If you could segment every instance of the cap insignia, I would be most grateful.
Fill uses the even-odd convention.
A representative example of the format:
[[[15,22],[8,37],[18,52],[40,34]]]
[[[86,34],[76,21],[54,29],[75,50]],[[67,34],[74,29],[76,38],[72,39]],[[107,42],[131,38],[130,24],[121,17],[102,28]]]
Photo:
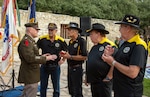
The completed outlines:
[[[136,19],[135,19],[131,16],[132,17],[128,17],[126,18],[127,22],[134,23],[138,20]]]
[[[55,25],[54,24],[50,24],[49,27],[54,27]]]

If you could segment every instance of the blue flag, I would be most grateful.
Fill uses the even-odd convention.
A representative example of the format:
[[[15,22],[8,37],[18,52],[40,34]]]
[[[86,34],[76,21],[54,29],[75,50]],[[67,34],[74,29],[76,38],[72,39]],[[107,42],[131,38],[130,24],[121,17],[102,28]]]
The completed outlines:
[[[32,23],[36,22],[36,0],[30,0],[29,5],[29,9],[28,7],[29,11],[29,21],[27,21]]]

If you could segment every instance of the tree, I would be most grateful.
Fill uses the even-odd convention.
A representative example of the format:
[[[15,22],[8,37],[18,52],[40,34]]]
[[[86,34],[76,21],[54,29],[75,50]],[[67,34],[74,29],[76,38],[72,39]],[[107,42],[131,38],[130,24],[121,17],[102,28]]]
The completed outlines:
[[[36,0],[37,11],[51,12],[57,14],[63,14],[75,16],[90,16],[94,18],[106,19],[113,20],[120,20],[126,14],[131,14],[136,15],[140,17],[142,22],[142,27],[148,27],[150,24],[150,11],[149,13],[150,8],[149,3],[150,5],[150,0],[91,0],[93,1],[89,0]],[[18,2],[19,8],[24,9],[26,10],[28,7],[28,0],[18,0]]]

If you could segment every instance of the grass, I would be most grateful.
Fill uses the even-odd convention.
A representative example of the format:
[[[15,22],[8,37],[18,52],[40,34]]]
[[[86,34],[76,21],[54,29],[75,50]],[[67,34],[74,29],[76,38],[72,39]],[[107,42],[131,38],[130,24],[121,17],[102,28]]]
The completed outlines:
[[[145,96],[150,97],[150,79],[144,79],[144,94]]]

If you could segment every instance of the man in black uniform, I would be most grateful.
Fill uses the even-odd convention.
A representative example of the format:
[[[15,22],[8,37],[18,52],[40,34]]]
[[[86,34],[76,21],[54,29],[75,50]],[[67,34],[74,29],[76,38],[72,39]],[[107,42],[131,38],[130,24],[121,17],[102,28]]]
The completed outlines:
[[[142,84],[144,76],[147,59],[148,52],[147,51],[147,46],[145,42],[141,39],[139,34],[138,33],[138,32],[140,29],[139,25],[140,21],[141,20],[137,17],[132,15],[125,15],[125,16],[121,22],[116,23],[116,24],[120,24],[120,28],[119,30],[121,34],[121,36],[125,41],[118,50],[114,57],[111,56],[107,54],[107,53],[112,52],[112,50],[110,46],[106,47],[105,51],[108,52],[104,54],[103,55],[102,57],[105,62],[107,62],[110,66],[114,66],[114,88],[114,97],[142,97],[143,91],[143,84]]]
[[[51,74],[51,78],[54,90],[53,95],[53,97],[59,97],[60,95],[60,63],[61,65],[64,61],[64,59],[63,58],[59,56],[60,51],[67,51],[67,45],[64,39],[61,37],[57,35],[56,36],[57,28],[57,27],[55,23],[49,23],[48,26],[48,34],[46,35],[41,36],[38,41],[37,43],[38,47],[42,49],[42,54],[48,53],[52,55],[57,55],[57,59],[56,59],[53,61],[47,61],[45,65],[41,65],[41,71],[40,69],[41,77],[41,82],[40,86],[41,84],[40,93],[41,93],[40,96],[42,97],[46,97],[46,93],[48,84],[49,75]]]
[[[92,41],[94,45],[91,49],[89,53],[87,62],[86,71],[87,82],[86,84],[88,85],[87,83],[90,83],[91,87],[92,97],[112,97],[112,86],[113,70],[113,66],[109,66],[106,62],[104,62],[102,58],[102,54],[104,53],[105,46],[109,45],[113,46],[115,50],[117,50],[116,47],[115,43],[114,43],[107,38],[105,35],[110,33],[106,30],[105,31],[105,26],[101,24],[97,23],[96,23],[92,25],[92,29],[86,31],[91,34],[90,35],[91,41]],[[113,54],[112,52],[111,55]]]
[[[69,22],[71,23],[67,26],[68,32],[68,34],[71,39],[69,42],[68,51],[69,52],[67,52],[63,55],[60,56],[64,56],[62,57],[67,58],[68,66],[68,87],[69,93],[71,96],[72,97],[83,97],[82,92],[82,80],[83,72],[82,65],[84,61],[86,58],[87,54],[86,45],[86,41],[82,38],[80,37],[79,33],[83,32],[82,31],[79,27],[78,29],[78,24],[73,22]]]

